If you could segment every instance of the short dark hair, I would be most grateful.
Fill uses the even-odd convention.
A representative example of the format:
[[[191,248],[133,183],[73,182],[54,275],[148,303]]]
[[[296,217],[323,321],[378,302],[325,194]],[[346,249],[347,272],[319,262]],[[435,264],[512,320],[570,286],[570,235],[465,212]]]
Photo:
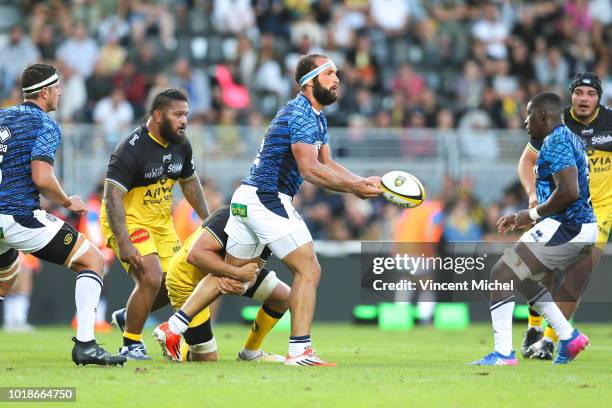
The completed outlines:
[[[157,94],[154,99],[149,112],[151,116],[155,110],[163,110],[169,106],[172,101],[182,101],[187,102],[188,100],[186,95],[180,90],[170,88],[172,89],[167,89]]]
[[[314,69],[318,67],[316,60],[322,58],[329,59],[329,57],[321,54],[309,54],[301,57],[297,65],[295,73],[295,81],[299,84],[302,77],[307,74]]]
[[[560,114],[563,110],[563,103],[561,98],[557,94],[550,92],[543,92],[538,94],[531,99],[531,107],[534,112],[539,110],[547,112],[549,114]]]
[[[49,78],[57,72],[57,69],[53,66],[47,64],[37,63],[35,64],[30,64],[23,70],[20,81],[20,85],[22,89],[30,87],[39,83]],[[35,92],[33,93],[25,93],[24,95],[27,99],[31,99],[36,97],[39,92]]]

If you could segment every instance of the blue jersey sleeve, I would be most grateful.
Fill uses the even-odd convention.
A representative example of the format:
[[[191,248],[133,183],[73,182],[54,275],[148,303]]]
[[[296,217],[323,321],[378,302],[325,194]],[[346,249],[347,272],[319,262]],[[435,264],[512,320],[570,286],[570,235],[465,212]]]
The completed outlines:
[[[317,142],[318,130],[318,123],[314,122],[304,115],[295,115],[288,122],[289,131],[291,142],[291,144],[301,143],[310,144],[314,144]]]
[[[557,138],[553,143],[549,143],[545,151],[545,158],[550,164],[550,169],[552,174],[556,174],[568,167],[577,166],[572,145],[569,140]]]
[[[61,137],[59,126],[53,121],[49,120],[45,120],[42,125],[42,129],[37,137],[31,152],[31,160],[40,160],[52,164],[54,163],[56,151],[60,143]]]

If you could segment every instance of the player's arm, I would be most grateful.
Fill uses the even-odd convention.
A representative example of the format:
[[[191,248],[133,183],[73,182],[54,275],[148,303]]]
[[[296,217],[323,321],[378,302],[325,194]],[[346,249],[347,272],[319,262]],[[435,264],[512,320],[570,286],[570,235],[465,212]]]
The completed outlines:
[[[362,198],[372,198],[381,194],[381,191],[374,181],[366,179],[351,180],[339,174],[319,161],[315,145],[306,143],[294,143],[292,146],[292,152],[298,166],[298,170],[301,176],[306,180],[318,186],[334,191],[352,193]]]
[[[529,209],[537,205],[537,198],[535,184],[535,176],[534,169],[537,157],[537,153],[529,143],[525,148],[518,162],[518,173],[519,179],[529,198]]]
[[[103,196],[106,205],[107,219],[118,246],[119,252],[119,257],[122,261],[130,264],[134,269],[138,269],[142,264],[143,258],[130,240],[126,225],[125,210],[123,201],[126,191],[117,185],[107,180],[105,184]]]
[[[53,170],[53,166],[55,155],[61,139],[59,127],[53,120],[47,120],[42,122],[42,129],[37,137],[31,152],[31,164],[32,180],[40,194],[47,199],[55,204],[60,205],[70,210],[79,214],[84,214],[87,210],[86,206],[77,195],[68,197],[62,188],[54,174]]]
[[[550,216],[561,212],[579,198],[579,194],[578,175],[576,166],[568,166],[553,174],[553,180],[556,186],[550,196],[545,202],[538,205],[535,209],[539,218]],[[530,214],[530,210],[522,210],[515,214],[502,217],[498,221],[498,232],[504,233],[510,230],[521,229],[530,225],[534,222]]]
[[[321,163],[330,169],[335,173],[340,176],[352,181],[362,179],[362,177],[354,174],[347,169],[343,166],[332,159],[331,155],[331,151],[328,144],[323,144],[320,149],[318,158]]]
[[[201,270],[207,273],[220,277],[228,277],[243,282],[248,282],[256,278],[259,266],[255,263],[250,263],[242,267],[237,267],[226,263],[220,254],[223,248],[221,244],[208,230],[204,230],[199,236],[193,244],[188,254],[187,261]]]
[[[179,183],[182,191],[186,199],[199,216],[201,220],[205,220],[210,215],[209,212],[201,183],[196,173],[190,179],[179,179]]]
[[[555,188],[549,198],[543,203],[536,207],[538,213],[540,217],[544,217],[558,213],[564,210],[575,201],[579,199],[579,188],[577,167],[571,166],[563,169],[552,176],[556,187]]]
[[[68,197],[59,183],[53,172],[53,166],[47,162],[39,160],[34,160],[31,162],[32,174],[32,180],[40,194],[48,200],[56,204],[64,207],[71,211],[81,214],[86,212],[86,206],[77,195]]]

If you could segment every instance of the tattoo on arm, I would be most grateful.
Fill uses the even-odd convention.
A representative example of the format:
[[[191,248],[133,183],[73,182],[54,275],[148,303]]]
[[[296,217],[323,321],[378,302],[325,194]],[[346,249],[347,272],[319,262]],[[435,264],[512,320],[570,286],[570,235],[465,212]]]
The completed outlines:
[[[202,221],[209,216],[209,212],[208,208],[201,183],[197,175],[189,180],[181,180],[180,183],[181,188],[184,195],[187,200],[194,209]]]
[[[125,220],[125,210],[123,202],[123,197],[125,196],[125,192],[118,187],[108,182],[105,183],[104,196],[104,200],[106,204],[107,218],[111,229],[119,246],[120,246],[129,241],[129,237]]]

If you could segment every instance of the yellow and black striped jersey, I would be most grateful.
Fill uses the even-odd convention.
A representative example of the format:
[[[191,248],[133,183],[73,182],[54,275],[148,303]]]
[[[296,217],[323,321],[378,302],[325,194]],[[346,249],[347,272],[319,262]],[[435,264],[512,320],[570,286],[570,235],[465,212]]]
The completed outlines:
[[[192,158],[192,150],[188,140],[180,144],[163,143],[152,135],[144,125],[134,131],[130,136],[120,142],[111,156],[107,170],[105,181],[112,184],[126,192],[123,200],[125,209],[127,226],[145,226],[149,228],[162,230],[173,227],[171,212],[172,198],[172,189],[177,179],[190,179],[196,176],[195,169]],[[107,219],[104,201],[101,210],[101,221],[103,229],[110,230]]]
[[[589,123],[584,123],[574,116],[569,107],[564,110],[564,121],[570,130],[581,138],[585,143],[587,152],[589,159],[589,184],[592,203],[595,208],[612,206],[612,109],[604,106],[599,106],[595,117]],[[528,144],[534,151],[539,152],[543,142],[532,138]]]

